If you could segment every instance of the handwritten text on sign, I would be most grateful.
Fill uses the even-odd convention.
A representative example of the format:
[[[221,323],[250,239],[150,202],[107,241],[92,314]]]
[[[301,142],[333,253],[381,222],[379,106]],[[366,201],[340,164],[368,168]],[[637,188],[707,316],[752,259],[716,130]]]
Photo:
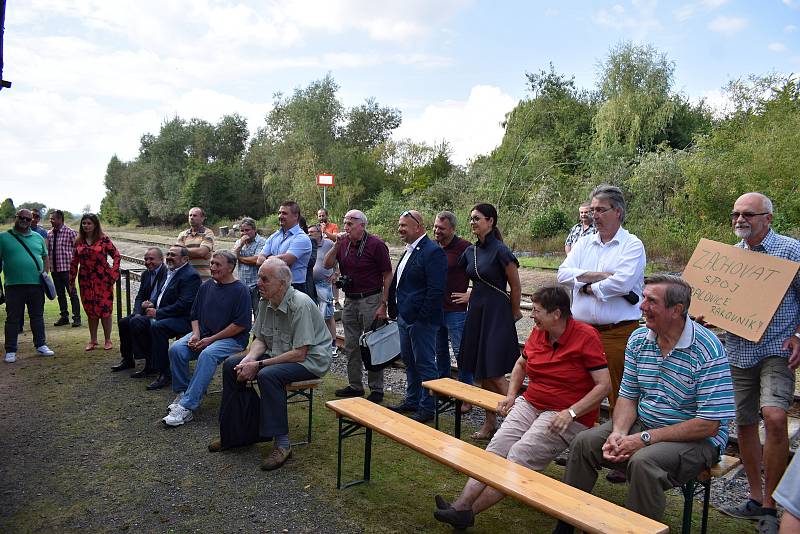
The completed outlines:
[[[703,315],[707,321],[739,336],[755,342],[759,341],[794,277],[800,264],[766,254],[754,252],[706,239],[701,239],[683,273],[683,277],[693,288],[690,312],[693,316]]]

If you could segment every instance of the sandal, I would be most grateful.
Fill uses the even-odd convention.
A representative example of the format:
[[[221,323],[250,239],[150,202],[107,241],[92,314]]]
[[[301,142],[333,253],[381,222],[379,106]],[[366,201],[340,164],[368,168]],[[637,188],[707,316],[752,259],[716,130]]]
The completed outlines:
[[[85,348],[84,350],[87,352],[95,350],[97,346],[97,342],[90,342]]]
[[[481,441],[487,441],[491,440],[495,433],[496,433],[496,428],[485,434],[478,431],[475,432],[470,436],[472,440]]]
[[[110,340],[106,341],[105,342],[103,348],[105,350],[111,350],[113,347],[112,341]]]

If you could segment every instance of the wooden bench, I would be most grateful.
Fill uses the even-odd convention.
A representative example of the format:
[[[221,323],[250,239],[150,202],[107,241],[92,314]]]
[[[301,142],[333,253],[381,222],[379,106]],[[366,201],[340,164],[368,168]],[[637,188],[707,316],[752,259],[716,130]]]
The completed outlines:
[[[435,394],[435,427],[439,429],[439,415],[453,409],[455,415],[454,436],[460,439],[461,425],[461,405],[466,402],[493,412],[497,412],[497,405],[505,396],[448,378],[442,378],[425,382],[421,385]],[[698,476],[696,480],[691,481],[680,487],[684,497],[684,510],[682,524],[682,534],[687,534],[691,533],[692,511],[694,498],[702,493],[703,510],[702,514],[701,533],[706,534],[710,500],[711,480],[725,475],[740,464],[740,459],[730,456],[723,456],[720,462]]]
[[[312,439],[313,403],[313,392],[322,382],[321,378],[289,383],[285,387],[287,394],[287,404],[304,403],[308,403],[308,410],[307,431],[305,440],[299,441],[291,442],[291,446],[311,443]],[[257,380],[252,380],[247,383],[252,387],[257,387]]]
[[[589,533],[664,533],[669,530],[667,526],[508,460],[361,398],[350,398],[325,402],[327,407],[336,413],[339,423],[337,474],[337,489],[369,481],[370,475],[372,432],[376,432],[497,489],[551,516],[569,523]],[[364,478],[341,486],[342,443],[345,438],[365,434]]]

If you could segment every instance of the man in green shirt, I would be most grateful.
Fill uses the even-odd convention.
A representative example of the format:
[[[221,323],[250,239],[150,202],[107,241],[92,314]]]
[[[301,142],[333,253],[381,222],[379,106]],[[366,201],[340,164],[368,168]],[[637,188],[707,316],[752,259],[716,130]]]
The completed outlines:
[[[261,396],[258,429],[241,429],[243,433],[250,433],[253,442],[274,438],[274,450],[262,463],[261,468],[268,471],[279,468],[291,455],[288,433],[287,403],[285,386],[292,382],[322,378],[327,372],[331,363],[331,335],[316,305],[310,297],[292,287],[292,275],[289,267],[282,259],[270,257],[259,267],[257,283],[261,297],[257,317],[251,333],[255,337],[246,356],[228,358],[223,365],[223,396],[220,411],[221,430],[226,416],[240,421],[236,410],[241,406],[238,397],[247,390],[248,381],[257,380]],[[240,440],[231,441],[221,432],[221,437],[209,444],[209,451],[215,452],[234,446],[247,445]]]
[[[32,212],[26,209],[20,209],[16,214],[14,227],[6,232],[0,233],[0,262],[3,266],[7,317],[5,323],[5,363],[12,363],[16,361],[17,343],[19,328],[26,304],[29,311],[30,322],[37,353],[43,356],[53,356],[54,352],[46,346],[44,319],[44,292],[40,283],[40,272],[49,272],[50,268],[47,249],[44,239],[37,233],[31,230]]]

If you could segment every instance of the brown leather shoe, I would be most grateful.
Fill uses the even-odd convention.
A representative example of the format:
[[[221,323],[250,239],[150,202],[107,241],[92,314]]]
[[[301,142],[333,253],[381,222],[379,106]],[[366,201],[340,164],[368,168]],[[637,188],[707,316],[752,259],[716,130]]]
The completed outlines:
[[[292,453],[291,448],[285,449],[278,447],[274,447],[273,451],[263,461],[261,465],[261,469],[267,471],[275,470],[280,467],[291,457]]]
[[[221,438],[215,438],[208,446],[208,451],[212,453],[217,452],[224,450],[224,449],[221,442]]]

